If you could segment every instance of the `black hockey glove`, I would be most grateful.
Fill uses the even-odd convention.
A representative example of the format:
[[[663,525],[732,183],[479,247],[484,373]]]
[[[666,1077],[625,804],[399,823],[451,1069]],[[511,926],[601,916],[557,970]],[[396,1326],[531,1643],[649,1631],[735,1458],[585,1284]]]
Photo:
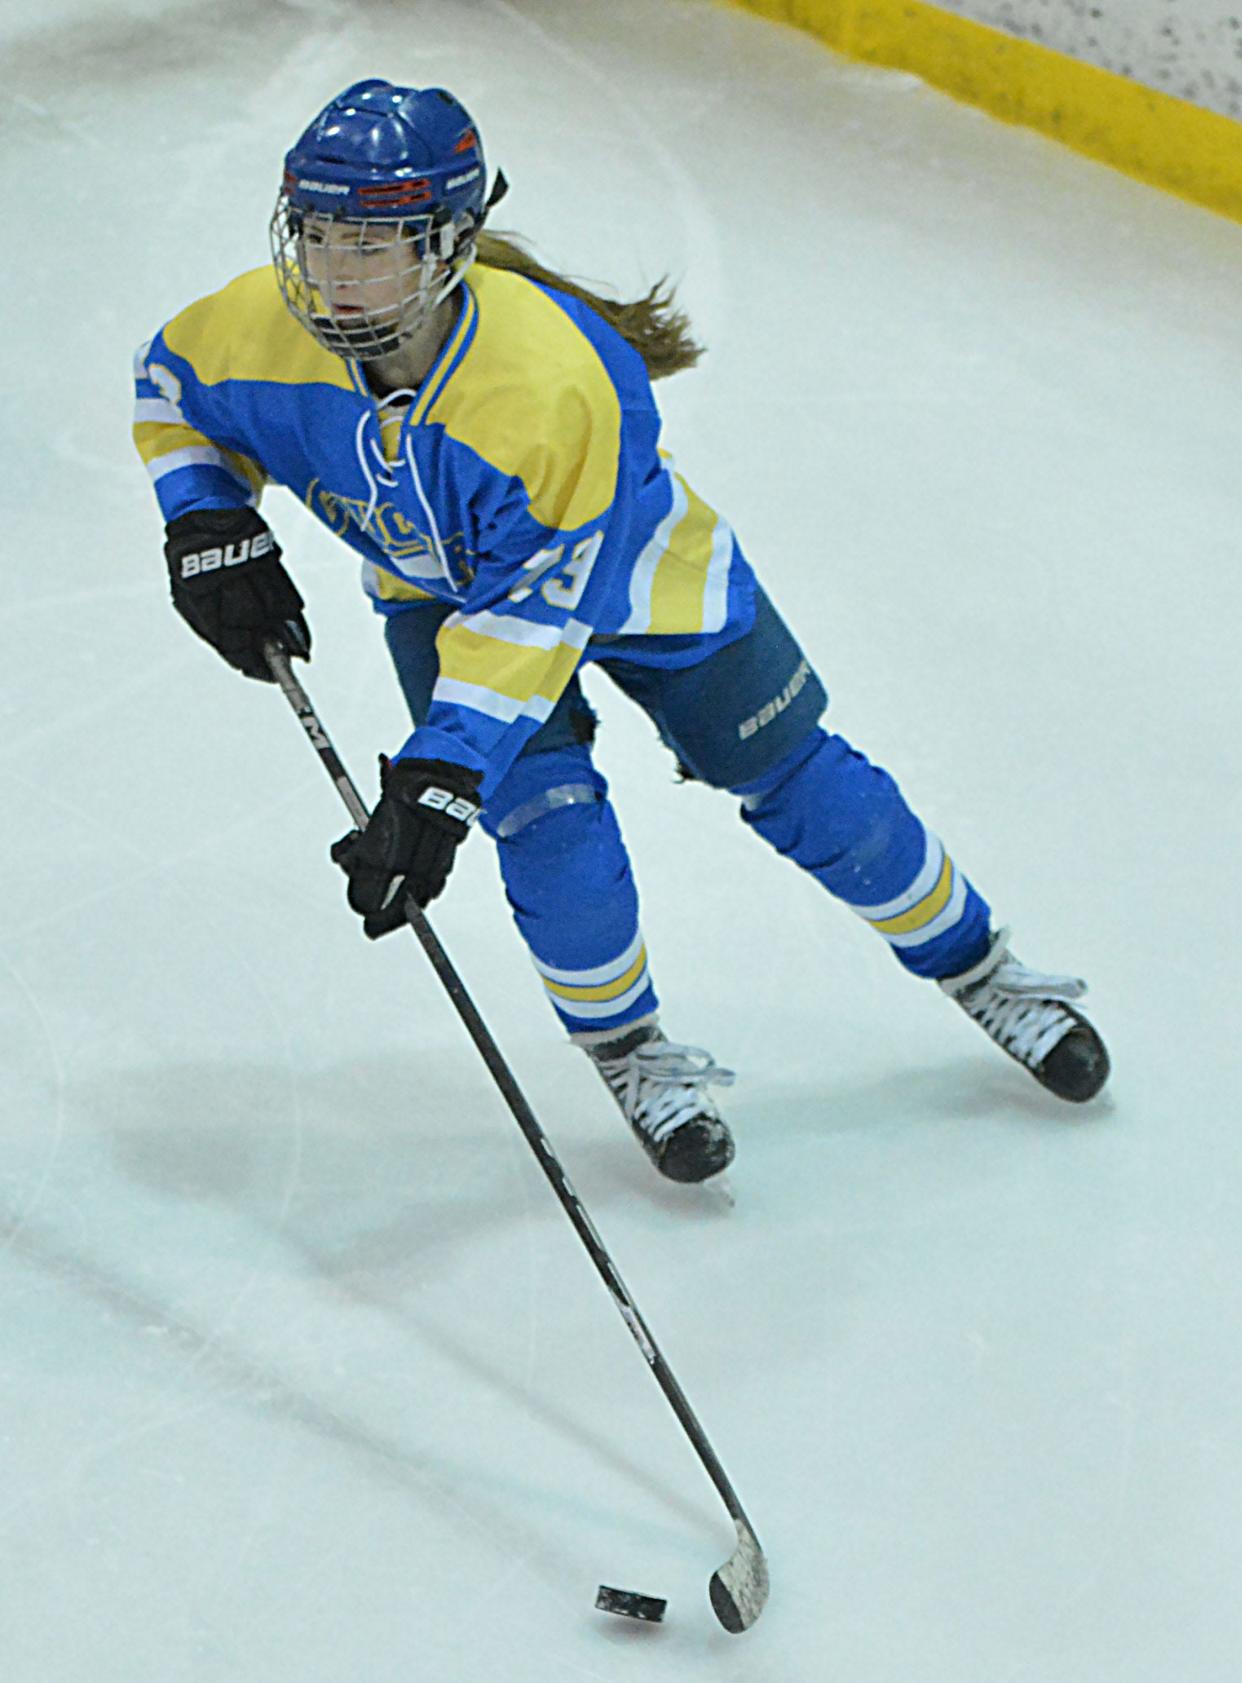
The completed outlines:
[[[253,507],[195,510],[174,519],[166,527],[165,556],[168,564],[173,605],[194,631],[217,650],[232,667],[254,679],[274,681],[263,654],[263,642],[273,638],[290,655],[310,659],[311,634],[301,611],[305,603],[280,561],[281,551],[266,523]]]
[[[410,896],[422,907],[442,893],[458,848],[482,810],[476,798],[481,774],[462,765],[436,760],[404,760],[393,762],[381,757],[382,794],[364,831],[353,830],[331,847],[331,857],[349,876],[348,900],[352,909],[363,915],[365,935],[374,940],[406,923],[404,904]]]

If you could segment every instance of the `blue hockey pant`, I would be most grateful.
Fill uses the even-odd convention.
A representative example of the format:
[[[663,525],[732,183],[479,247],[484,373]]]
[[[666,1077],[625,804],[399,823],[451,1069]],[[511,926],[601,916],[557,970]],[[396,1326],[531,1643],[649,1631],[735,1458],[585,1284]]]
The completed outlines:
[[[685,775],[740,796],[742,820],[871,925],[910,972],[927,978],[957,974],[977,962],[988,946],[989,907],[904,800],[892,777],[818,722],[828,703],[824,687],[770,602],[759,590],[753,628],[696,665],[670,670],[587,653],[649,715]],[[575,676],[550,716],[490,795],[481,825],[495,839],[507,898],[548,996],[565,1027],[576,1036],[604,1038],[656,1010],[657,1002],[640,927],[637,886],[606,784],[591,755],[596,719]],[[388,616],[385,635],[415,724],[425,717],[437,671],[435,635],[450,608],[430,601]]]

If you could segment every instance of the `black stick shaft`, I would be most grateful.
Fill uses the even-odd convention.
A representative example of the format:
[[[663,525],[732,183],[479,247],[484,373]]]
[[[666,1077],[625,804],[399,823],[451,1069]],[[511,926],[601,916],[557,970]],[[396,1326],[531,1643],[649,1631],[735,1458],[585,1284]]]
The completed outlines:
[[[727,1476],[674,1373],[664,1358],[541,1126],[422,909],[410,899],[405,908],[409,922],[551,1186],[613,1298],[623,1318],[733,1520],[753,1536],[753,1529]],[[274,675],[336,787],[355,824],[364,828],[370,815],[282,650],[270,642],[264,650]]]

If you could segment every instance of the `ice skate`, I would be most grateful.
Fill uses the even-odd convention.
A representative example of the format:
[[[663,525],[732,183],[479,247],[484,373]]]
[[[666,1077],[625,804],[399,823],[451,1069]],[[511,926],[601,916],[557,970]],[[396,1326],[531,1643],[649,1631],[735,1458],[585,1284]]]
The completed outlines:
[[[1026,1068],[1044,1086],[1064,1100],[1083,1103],[1096,1095],[1105,1084],[1110,1067],[1107,1051],[1095,1028],[1069,1003],[1086,993],[1086,983],[1074,978],[1039,974],[1021,963],[1007,950],[1008,929],[996,933],[986,957],[966,973],[940,980],[939,986],[975,1020],[998,1046]]]
[[[734,1072],[719,1067],[705,1050],[670,1042],[658,1025],[649,1022],[634,1026],[613,1040],[584,1046],[653,1164],[666,1178],[685,1183],[701,1182],[725,1169],[735,1156],[733,1138],[706,1089],[710,1084],[730,1085]]]

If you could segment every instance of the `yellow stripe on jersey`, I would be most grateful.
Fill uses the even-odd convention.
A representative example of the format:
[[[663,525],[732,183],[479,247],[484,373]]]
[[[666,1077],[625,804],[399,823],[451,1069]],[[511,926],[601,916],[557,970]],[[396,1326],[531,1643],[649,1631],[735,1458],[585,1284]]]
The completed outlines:
[[[368,595],[383,601],[396,602],[436,600],[434,594],[411,584],[371,562],[365,560],[362,567],[364,588]]]
[[[521,276],[477,266],[465,277],[478,306],[477,329],[457,371],[418,419],[439,426],[502,473],[522,481],[534,520],[553,530],[574,531],[602,517],[614,500],[619,460],[621,420],[619,397],[608,373],[588,339],[544,292]]]
[[[352,391],[353,387],[346,361],[323,348],[293,317],[284,304],[272,264],[243,274],[221,290],[195,302],[166,325],[163,338],[171,351],[191,364],[201,382],[208,385],[225,381],[264,381],[288,385],[325,384]]]
[[[634,562],[629,583],[630,612],[620,631],[627,635],[713,633],[722,629],[727,620],[734,539],[730,526],[671,468],[671,460],[661,451],[671,488],[670,508]]]
[[[386,461],[391,465],[397,461],[402,427],[405,418],[403,409],[381,406],[377,409],[382,447]]]
[[[596,986],[572,986],[550,980],[545,974],[542,978],[545,988],[550,993],[569,1002],[602,1002],[613,1000],[626,991],[639,979],[648,964],[645,943],[630,967],[614,980]]]
[[[254,461],[238,452],[223,449],[210,439],[187,424],[177,422],[143,421],[135,423],[132,430],[136,447],[145,464],[153,470],[167,457],[183,451],[209,452],[219,458],[220,463],[249,485],[256,494],[263,489],[266,479],[264,472]],[[203,461],[201,454],[196,460]]]
[[[414,424],[420,424],[437,397],[445,382],[453,373],[463,343],[474,327],[478,312],[478,304],[474,293],[468,284],[460,290],[462,306],[458,322],[448,341],[437,355],[436,362],[416,404],[413,417]]]
[[[185,423],[157,422],[136,422],[132,430],[135,443],[140,454],[145,462],[149,463],[174,451],[192,447],[207,447],[218,449],[210,439]]]
[[[671,533],[667,549],[656,565],[651,593],[650,633],[661,634],[704,630],[704,603],[709,567],[712,560],[719,517],[711,507],[677,475],[687,502],[686,512]]]
[[[536,696],[555,702],[559,699],[582,656],[582,644],[565,639],[549,646],[547,641],[519,643],[477,631],[465,623],[446,624],[436,638],[441,680],[462,683],[524,704]],[[515,634],[523,630],[523,622],[514,622]],[[558,634],[547,627],[553,638]]]
[[[954,867],[949,857],[945,855],[939,878],[930,893],[909,910],[896,916],[877,920],[867,919],[878,932],[887,935],[908,934],[925,926],[943,910],[949,900],[952,889]]]

